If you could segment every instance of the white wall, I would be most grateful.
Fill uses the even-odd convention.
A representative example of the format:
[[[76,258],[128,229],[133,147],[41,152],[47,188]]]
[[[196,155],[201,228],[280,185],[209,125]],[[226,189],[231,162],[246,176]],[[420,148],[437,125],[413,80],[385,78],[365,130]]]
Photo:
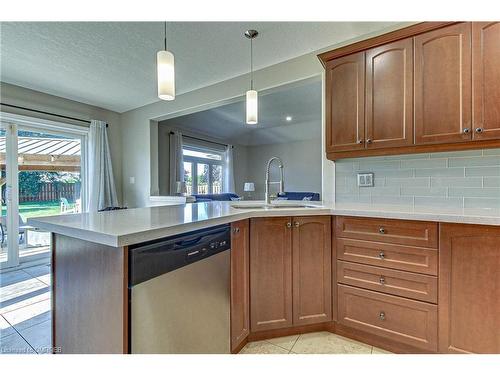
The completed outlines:
[[[120,122],[120,116],[118,113],[82,103],[24,88],[2,82],[0,85],[0,97],[2,103],[24,107],[68,116],[78,118],[103,120],[109,124],[108,131],[111,155],[117,192],[120,203],[122,202],[122,140]],[[5,106],[1,106],[1,111],[46,119],[61,121],[61,119],[50,116],[17,109]],[[82,122],[73,122],[73,124],[82,125]]]
[[[288,143],[283,143],[253,146],[247,147],[247,177],[248,181],[255,183],[255,191],[253,195],[253,199],[264,199],[265,185],[265,174],[267,162],[271,157],[276,156],[282,159],[284,166],[284,171],[285,191],[304,191],[321,193],[322,189],[321,143],[321,139],[317,139]],[[279,169],[275,163],[271,170],[271,181],[279,181]],[[271,186],[271,192],[277,191],[277,186]]]

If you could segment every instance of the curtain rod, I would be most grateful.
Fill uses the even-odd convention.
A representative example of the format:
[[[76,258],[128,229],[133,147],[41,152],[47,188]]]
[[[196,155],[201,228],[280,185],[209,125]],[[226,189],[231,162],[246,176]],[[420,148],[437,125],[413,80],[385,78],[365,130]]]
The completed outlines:
[[[205,142],[216,144],[224,146],[228,146],[228,144],[221,143],[217,142],[211,141],[204,139],[192,136],[182,134],[182,137],[190,138],[192,139],[199,140]],[[171,130],[169,134],[174,134],[176,133],[172,131]],[[232,146],[233,148],[235,147],[233,146]]]
[[[53,113],[39,110],[32,109],[25,107],[8,104],[4,103],[0,103],[1,106],[4,106],[18,109],[25,110],[32,112],[49,115],[52,116],[71,120],[83,122],[90,124],[91,122],[90,120],[82,119],[74,117],[67,116]],[[108,125],[106,122],[106,127],[108,127]]]

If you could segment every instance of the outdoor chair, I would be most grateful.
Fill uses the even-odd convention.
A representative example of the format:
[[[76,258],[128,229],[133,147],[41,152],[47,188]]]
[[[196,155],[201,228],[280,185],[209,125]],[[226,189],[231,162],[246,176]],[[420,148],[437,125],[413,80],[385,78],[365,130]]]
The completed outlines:
[[[66,198],[61,198],[60,201],[60,208],[61,214],[72,213],[76,213],[76,209],[75,205],[71,205]]]
[[[19,216],[19,244],[22,244],[26,239],[26,234],[27,230],[31,229],[32,227],[27,225],[26,223],[23,219],[21,215],[17,215]],[[5,242],[7,235],[7,233],[6,216],[1,216],[0,224],[1,246],[3,246]]]

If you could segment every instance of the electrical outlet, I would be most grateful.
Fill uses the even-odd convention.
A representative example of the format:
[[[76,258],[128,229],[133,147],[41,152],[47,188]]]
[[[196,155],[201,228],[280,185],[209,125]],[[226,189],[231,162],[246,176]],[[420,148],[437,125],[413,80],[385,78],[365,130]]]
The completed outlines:
[[[364,172],[362,173],[358,173],[357,176],[357,186],[360,187],[373,187],[374,185],[374,173],[370,172]]]

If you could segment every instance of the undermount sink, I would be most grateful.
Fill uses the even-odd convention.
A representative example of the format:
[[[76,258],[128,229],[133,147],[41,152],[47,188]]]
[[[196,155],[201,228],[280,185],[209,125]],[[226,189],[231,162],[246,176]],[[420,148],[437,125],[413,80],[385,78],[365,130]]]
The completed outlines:
[[[280,209],[307,208],[315,208],[318,206],[303,204],[295,204],[291,205],[281,204],[257,204],[253,205],[241,204],[234,204],[233,203],[232,208],[239,209]]]

